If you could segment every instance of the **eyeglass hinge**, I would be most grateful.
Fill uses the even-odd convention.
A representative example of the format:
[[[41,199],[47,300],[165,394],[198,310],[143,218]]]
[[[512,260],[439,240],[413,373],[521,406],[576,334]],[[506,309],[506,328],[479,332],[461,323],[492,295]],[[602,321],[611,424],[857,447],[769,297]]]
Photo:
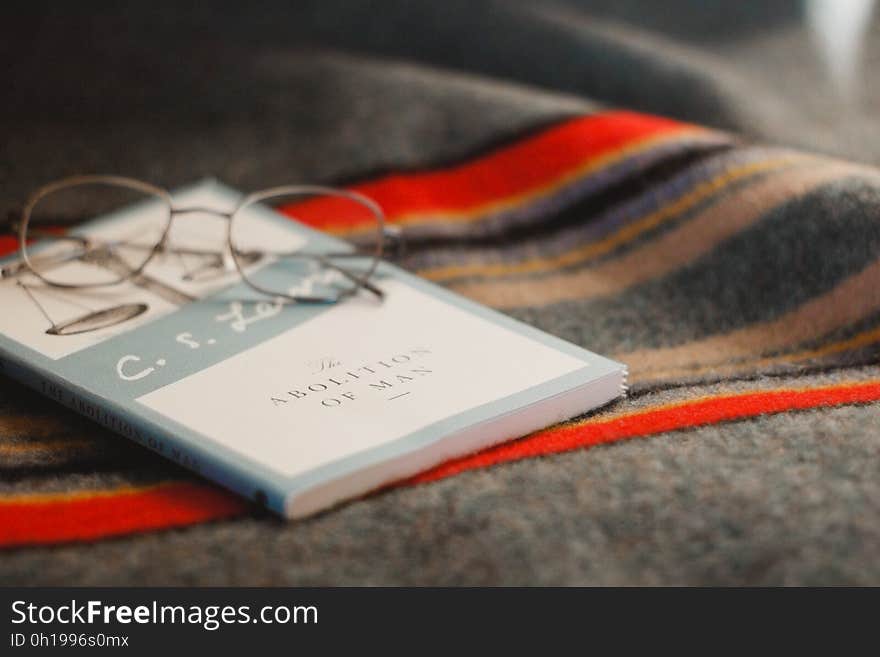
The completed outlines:
[[[383,238],[386,243],[386,257],[393,259],[400,259],[405,255],[406,249],[406,244],[404,234],[401,227],[393,225],[385,225],[383,228]]]

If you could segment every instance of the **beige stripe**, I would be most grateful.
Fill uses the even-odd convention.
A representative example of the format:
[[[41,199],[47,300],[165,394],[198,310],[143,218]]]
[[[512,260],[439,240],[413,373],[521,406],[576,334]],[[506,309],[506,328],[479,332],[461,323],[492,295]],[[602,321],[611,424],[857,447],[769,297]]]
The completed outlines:
[[[618,293],[629,287],[666,274],[703,255],[720,243],[756,222],[771,209],[830,181],[861,172],[864,168],[833,162],[819,167],[789,169],[766,178],[734,194],[721,198],[692,219],[651,242],[607,263],[578,272],[550,275],[536,280],[471,282],[450,286],[456,291],[471,298],[498,308],[538,307],[563,301],[588,299]]]
[[[651,378],[670,373],[663,370],[691,368],[697,369],[738,358],[759,356],[770,351],[814,339],[860,320],[880,309],[880,260],[870,265],[859,273],[848,278],[832,290],[806,303],[776,320],[674,347],[650,350],[639,350],[617,355],[617,358],[628,364],[632,378]]]
[[[873,328],[843,341],[827,344],[815,349],[799,351],[773,357],[752,359],[718,365],[707,365],[658,371],[643,372],[633,377],[629,377],[630,382],[659,381],[687,377],[691,378],[709,373],[715,376],[753,372],[770,366],[784,364],[793,365],[803,361],[822,358],[828,356],[865,347],[880,342],[880,328]]]

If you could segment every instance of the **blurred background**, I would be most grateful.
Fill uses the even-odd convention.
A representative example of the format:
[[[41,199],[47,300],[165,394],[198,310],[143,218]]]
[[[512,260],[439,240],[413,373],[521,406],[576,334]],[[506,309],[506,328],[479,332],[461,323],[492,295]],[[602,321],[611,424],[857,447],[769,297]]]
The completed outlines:
[[[45,180],[82,171],[120,172],[175,186],[205,175],[216,175],[235,185],[252,188],[292,180],[341,181],[383,169],[414,166],[476,148],[483,134],[512,132],[599,104],[632,108],[733,130],[755,139],[798,146],[868,162],[880,163],[880,82],[880,16],[872,0],[777,0],[761,2],[670,0],[661,3],[630,0],[479,1],[449,0],[442,2],[324,0],[228,2],[30,2],[3,2],[1,43],[4,89],[0,112],[0,203],[11,203]]]

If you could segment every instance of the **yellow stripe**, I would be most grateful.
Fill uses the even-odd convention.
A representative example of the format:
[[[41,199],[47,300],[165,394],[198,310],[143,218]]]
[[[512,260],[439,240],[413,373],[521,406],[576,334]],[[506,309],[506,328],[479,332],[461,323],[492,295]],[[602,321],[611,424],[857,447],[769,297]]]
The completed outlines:
[[[789,156],[782,158],[752,163],[728,171],[707,182],[702,183],[685,195],[629,224],[600,241],[587,244],[554,257],[533,259],[517,263],[478,263],[420,270],[419,275],[435,281],[447,280],[469,276],[493,276],[532,273],[560,269],[604,254],[696,205],[736,181],[758,173],[792,164],[797,158]]]
[[[121,486],[117,488],[109,489],[82,490],[53,493],[31,493],[0,497],[0,506],[5,505],[48,503],[60,501],[73,501],[96,498],[111,497],[134,494],[178,484],[184,480],[169,480],[141,486]]]
[[[690,136],[694,141],[730,141],[723,138],[723,134],[701,128],[687,127],[670,133],[639,141],[607,154],[589,159],[568,173],[544,185],[533,188],[516,195],[484,203],[480,205],[461,210],[437,208],[428,214],[424,211],[399,214],[386,218],[396,225],[406,226],[423,225],[438,223],[465,223],[474,222],[490,214],[496,214],[511,208],[528,203],[542,197],[548,196],[579,178],[586,176],[600,169],[609,167],[624,159],[641,153],[668,142],[674,142]],[[353,236],[375,230],[372,226],[335,228],[331,227],[321,228],[325,232],[337,235]]]
[[[87,449],[95,446],[96,442],[88,440],[75,439],[73,440],[64,440],[36,443],[20,443],[4,444],[0,443],[0,455],[10,456],[24,454],[39,454],[54,453],[74,449]]]

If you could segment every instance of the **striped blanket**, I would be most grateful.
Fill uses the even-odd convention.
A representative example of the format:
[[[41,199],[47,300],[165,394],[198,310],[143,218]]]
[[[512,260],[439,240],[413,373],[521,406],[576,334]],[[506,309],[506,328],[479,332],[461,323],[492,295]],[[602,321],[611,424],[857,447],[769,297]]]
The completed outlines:
[[[339,88],[312,91],[338,100],[367,78],[384,94],[378,108],[353,105],[356,118],[393,116],[366,138],[371,157],[356,156],[345,118],[311,119],[317,106],[302,108],[297,120],[316,122],[296,134],[310,134],[336,164],[330,169],[310,155],[268,175],[269,183],[308,173],[345,184],[377,200],[408,238],[403,266],[437,283],[630,366],[631,395],[607,408],[450,462],[303,522],[285,523],[3,378],[0,385],[0,581],[28,583],[627,583],[880,582],[874,553],[880,545],[880,364],[880,169],[753,140],[728,132],[641,112],[611,109],[571,99],[385,63],[375,65],[323,55],[287,71],[287,81],[336,80]],[[154,169],[152,146],[140,146],[127,169],[171,186],[198,168],[177,160]],[[267,179],[268,163],[241,156],[217,174],[239,187]],[[352,223],[315,226],[344,237],[357,235],[362,226]],[[25,163],[23,181],[52,167]],[[267,133],[253,132],[247,144],[259,143]],[[270,156],[287,147],[265,142]],[[137,130],[120,120],[123,137]],[[449,111],[445,98],[464,110]]]

